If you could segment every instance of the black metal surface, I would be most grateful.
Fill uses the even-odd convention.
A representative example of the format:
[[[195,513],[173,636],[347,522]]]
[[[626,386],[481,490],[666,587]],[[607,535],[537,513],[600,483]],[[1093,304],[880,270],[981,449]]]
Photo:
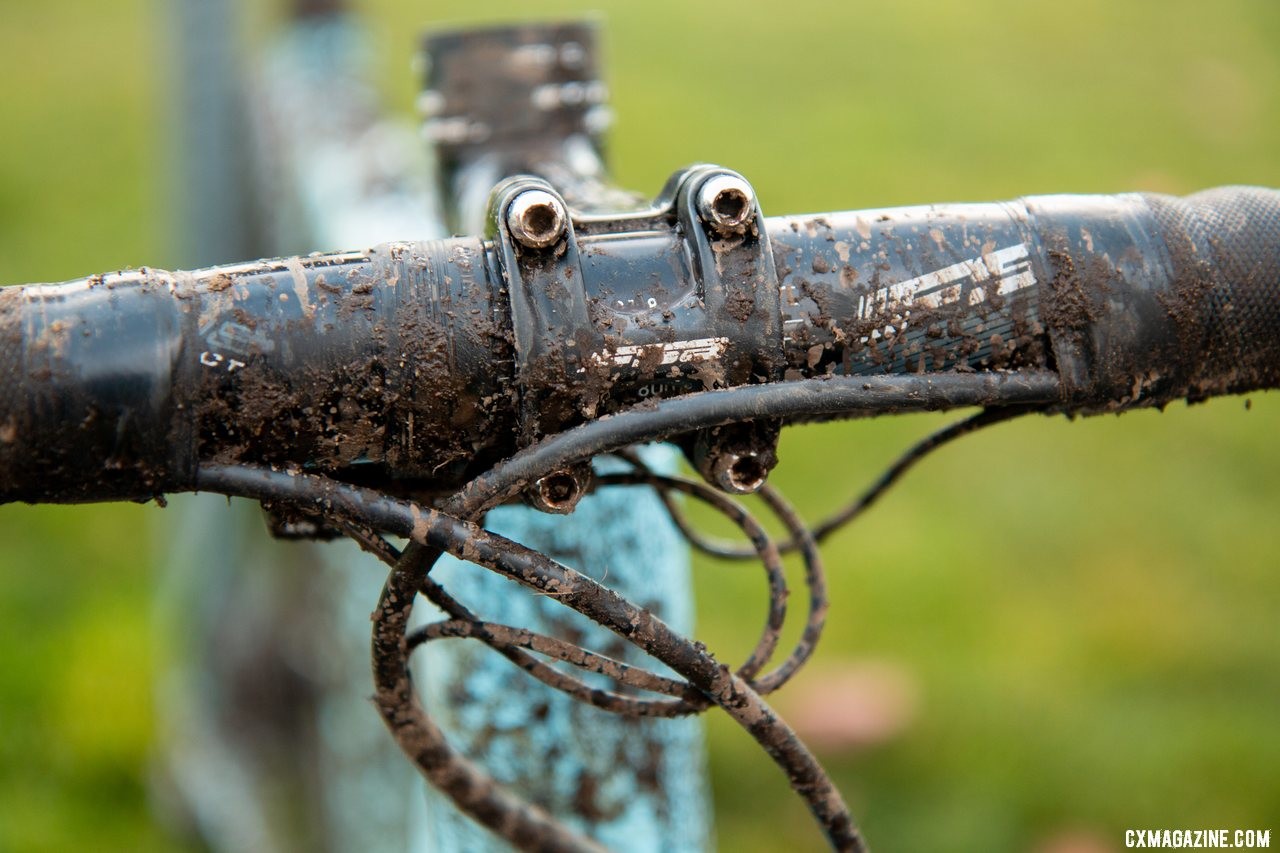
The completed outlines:
[[[524,247],[513,236],[506,219],[513,200],[524,192],[540,190],[549,194],[564,209],[564,201],[548,183],[534,178],[517,178],[503,183],[495,190],[492,203],[495,251],[503,272],[511,321],[516,384],[519,388],[521,439],[526,444],[558,427],[595,414],[585,383],[564,381],[566,377],[575,376],[593,354],[604,349],[603,338],[588,314],[588,302],[578,241],[573,227],[565,227],[563,236],[547,247]]]
[[[697,167],[673,175],[664,194],[653,207],[576,218],[559,239],[546,246],[523,246],[506,220],[513,201],[527,192],[544,192],[563,208],[566,202],[548,182],[527,176],[505,181],[494,190],[490,215],[494,250],[506,288],[521,405],[521,438],[523,443],[643,400],[782,378],[779,293],[772,256],[759,207],[753,204],[743,226],[734,234],[717,234],[700,219],[696,198],[704,182],[721,175],[740,177],[716,167]]]

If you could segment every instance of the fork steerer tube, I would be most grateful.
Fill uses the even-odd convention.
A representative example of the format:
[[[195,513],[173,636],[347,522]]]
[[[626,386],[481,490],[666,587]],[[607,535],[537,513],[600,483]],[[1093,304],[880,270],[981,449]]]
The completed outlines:
[[[364,482],[402,481],[406,488],[446,489],[540,436],[652,399],[706,389],[827,375],[1052,369],[1062,377],[1060,411],[1089,414],[1280,385],[1280,192],[1231,187],[1181,199],[1143,195],[1038,197],[1002,204],[963,204],[766,219],[756,209],[737,230],[715,230],[695,209],[698,186],[721,171],[702,167],[677,176],[653,209],[614,217],[579,217],[550,248],[526,249],[507,231],[504,206],[532,181],[495,190],[494,238],[386,244],[367,252],[305,257],[180,273],[145,270],[0,291],[0,500],[58,502],[140,498],[191,488],[200,462],[294,465]]]

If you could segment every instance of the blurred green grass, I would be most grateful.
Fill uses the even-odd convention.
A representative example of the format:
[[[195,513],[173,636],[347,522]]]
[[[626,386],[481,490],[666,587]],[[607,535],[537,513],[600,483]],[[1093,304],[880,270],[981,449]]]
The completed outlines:
[[[914,679],[920,699],[915,723],[889,744],[825,756],[870,838],[883,850],[1027,850],[1072,835],[1119,848],[1125,827],[1273,827],[1280,809],[1280,453],[1275,449],[1280,399],[1256,394],[1249,412],[1238,398],[1117,418],[1027,419],[972,437],[934,457],[863,521],[827,546],[833,607],[819,666],[869,659],[890,663]],[[1150,190],[1180,193],[1231,182],[1280,185],[1280,5],[1269,0],[1030,3],[747,3],[661,1],[604,5],[617,123],[610,148],[622,184],[652,191],[682,163],[723,162],[752,178],[767,212],[781,213],[1054,192]],[[148,598],[156,580],[147,528],[169,520],[153,507],[0,508],[0,850],[180,849],[183,844],[151,815],[147,792],[152,657]],[[162,110],[170,63],[161,3],[67,0],[44,4],[9,2],[0,11],[0,282],[49,281],[122,266],[167,262],[169,117]],[[772,768],[729,724],[711,719],[711,757],[721,848],[752,851],[817,845],[807,818]],[[800,428],[787,435],[776,480],[817,518],[937,417]],[[393,106],[407,114],[414,90],[407,62],[423,23],[527,16],[528,4],[367,2]],[[700,634],[714,648],[744,649],[763,610],[760,578],[749,569],[699,565]],[[604,4],[541,3],[537,15],[579,14]]]

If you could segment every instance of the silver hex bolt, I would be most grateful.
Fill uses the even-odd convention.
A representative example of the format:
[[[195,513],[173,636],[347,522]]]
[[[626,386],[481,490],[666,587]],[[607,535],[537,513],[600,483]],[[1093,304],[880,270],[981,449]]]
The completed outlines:
[[[730,175],[716,175],[704,181],[699,188],[696,201],[699,214],[704,221],[716,231],[722,233],[739,232],[754,214],[755,199],[752,187],[743,179]]]
[[[540,189],[530,189],[519,193],[510,203],[507,214],[507,223],[512,237],[524,247],[542,249],[555,244],[564,233],[567,225],[567,214],[561,202],[552,194]]]
[[[536,480],[525,493],[526,502],[540,511],[553,514],[569,514],[590,489],[592,474],[591,466],[587,464],[552,472]]]
[[[714,483],[724,492],[732,494],[751,494],[757,492],[765,484],[769,471],[767,464],[757,453],[727,453],[718,457],[707,466],[709,475]]]
[[[752,494],[763,487],[771,471],[777,464],[777,441],[780,424],[773,422],[754,422],[727,425],[700,431],[689,448],[693,465],[708,483],[729,494]]]

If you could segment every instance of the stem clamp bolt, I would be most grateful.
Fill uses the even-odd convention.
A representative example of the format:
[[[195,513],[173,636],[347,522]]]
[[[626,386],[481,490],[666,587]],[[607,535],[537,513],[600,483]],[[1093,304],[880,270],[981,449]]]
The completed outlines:
[[[777,441],[781,423],[772,421],[762,421],[726,425],[700,431],[686,449],[694,466],[708,483],[726,493],[743,495],[757,492],[765,483],[770,472],[777,464]]]
[[[552,194],[540,189],[529,189],[516,195],[509,205],[506,221],[512,237],[525,248],[543,249],[553,245],[563,236],[567,225],[567,213],[562,203]]]
[[[698,190],[696,202],[699,215],[712,229],[722,234],[741,232],[742,228],[754,215],[755,199],[752,187],[744,180],[736,176],[723,174],[711,177],[704,181]]]
[[[591,465],[587,463],[549,473],[535,481],[525,493],[526,502],[541,512],[556,514],[570,514],[578,503],[587,493],[591,487],[592,473]]]

